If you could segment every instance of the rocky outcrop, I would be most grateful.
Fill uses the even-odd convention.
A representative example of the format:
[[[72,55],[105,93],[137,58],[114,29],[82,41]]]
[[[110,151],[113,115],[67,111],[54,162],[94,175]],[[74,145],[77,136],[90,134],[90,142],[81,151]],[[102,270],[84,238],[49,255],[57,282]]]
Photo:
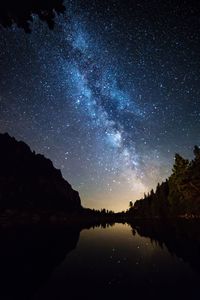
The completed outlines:
[[[64,211],[69,212],[82,210],[82,208],[78,192],[72,189],[71,185],[62,177],[61,171],[55,168],[50,160],[44,157],[43,155],[32,152],[28,145],[21,141],[17,141],[6,133],[4,134],[0,134],[0,209],[10,208],[13,209],[26,209]]]

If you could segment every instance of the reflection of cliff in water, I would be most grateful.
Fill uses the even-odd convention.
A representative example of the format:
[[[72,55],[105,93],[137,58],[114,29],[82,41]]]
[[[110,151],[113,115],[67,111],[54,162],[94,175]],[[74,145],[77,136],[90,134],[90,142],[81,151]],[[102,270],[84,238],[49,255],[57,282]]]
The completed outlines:
[[[62,262],[68,253],[76,247],[79,237],[80,230],[77,228],[46,228],[28,227],[30,228],[6,229],[0,229],[0,278],[1,282],[0,291],[0,299],[30,299],[38,289],[48,278],[53,269]]]
[[[171,254],[175,255],[180,258],[185,262],[189,263],[193,269],[200,273],[200,221],[189,220],[185,221],[185,220],[174,221],[172,222],[166,221],[161,222],[157,221],[148,221],[140,220],[142,221],[135,220],[131,225],[133,233],[134,235],[136,230],[138,234],[143,237],[150,237],[151,241],[157,243],[162,249],[164,245]]]

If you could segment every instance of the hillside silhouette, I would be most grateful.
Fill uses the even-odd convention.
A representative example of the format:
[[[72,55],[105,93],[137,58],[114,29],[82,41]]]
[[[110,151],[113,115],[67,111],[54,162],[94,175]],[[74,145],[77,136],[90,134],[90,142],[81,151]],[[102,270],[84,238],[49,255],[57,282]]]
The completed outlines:
[[[82,210],[81,201],[78,192],[72,189],[71,185],[62,177],[61,171],[55,168],[50,160],[41,155],[31,151],[28,145],[21,141],[18,141],[6,133],[4,134],[0,134],[0,209],[10,209],[33,210],[48,210],[70,212],[78,211]]]

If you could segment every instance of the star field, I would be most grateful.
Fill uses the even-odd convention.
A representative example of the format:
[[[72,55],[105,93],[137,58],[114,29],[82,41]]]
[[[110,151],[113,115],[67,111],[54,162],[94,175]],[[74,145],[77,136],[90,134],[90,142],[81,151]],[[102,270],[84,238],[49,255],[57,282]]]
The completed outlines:
[[[32,27],[32,32],[29,36],[19,28],[1,29],[0,50],[0,132],[6,131],[29,144],[32,148],[50,158],[56,167],[61,169],[64,177],[79,191],[84,206],[98,208],[103,207],[117,211],[127,208],[130,200],[136,200],[170,174],[175,152],[190,158],[193,146],[200,143],[200,78],[199,74],[200,66],[199,54],[200,44],[199,28],[200,18],[198,6],[188,1],[179,2],[175,1],[143,1],[66,1],[66,15],[57,17],[55,29],[51,31],[35,17]]]

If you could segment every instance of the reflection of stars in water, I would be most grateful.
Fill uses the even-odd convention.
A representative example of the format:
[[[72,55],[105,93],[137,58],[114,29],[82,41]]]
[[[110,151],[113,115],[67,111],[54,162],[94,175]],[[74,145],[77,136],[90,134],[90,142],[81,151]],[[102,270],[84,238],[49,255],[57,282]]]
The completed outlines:
[[[1,131],[7,131],[30,144],[36,151],[41,152],[53,160],[55,166],[61,169],[64,176],[80,193],[84,205],[97,208],[103,207],[118,210],[127,208],[129,201],[139,198],[170,173],[174,153],[179,152],[189,157],[193,145],[199,143],[199,83],[198,52],[192,42],[198,43],[199,40],[192,29],[195,24],[194,20],[190,24],[190,9],[184,19],[184,32],[179,29],[183,27],[180,10],[172,9],[181,25],[175,29],[172,19],[163,17],[156,19],[155,24],[146,16],[145,21],[141,16],[144,3],[133,10],[129,5],[125,8],[116,3],[117,11],[112,7],[112,3],[91,5],[85,8],[78,0],[76,4],[69,2],[67,16],[58,18],[54,32],[47,31],[44,25],[40,26],[36,18],[32,34],[28,36],[18,29],[6,30],[2,31],[2,38],[0,42],[0,54],[2,75],[1,79],[1,118],[0,123]]]

